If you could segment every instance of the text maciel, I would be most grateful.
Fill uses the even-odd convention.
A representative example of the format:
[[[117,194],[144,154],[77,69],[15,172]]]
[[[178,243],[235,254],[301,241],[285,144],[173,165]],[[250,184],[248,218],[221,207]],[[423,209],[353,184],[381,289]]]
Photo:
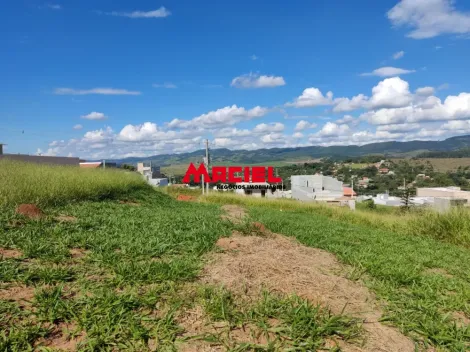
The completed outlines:
[[[233,166],[228,167],[222,166],[216,166],[212,167],[212,176],[210,176],[204,164],[201,163],[197,169],[192,162],[189,166],[183,179],[184,183],[191,183],[191,176],[193,176],[195,184],[201,182],[201,176],[204,176],[204,182],[213,183],[221,182],[222,183],[238,183],[243,182],[250,183],[248,182],[259,183],[266,182],[271,184],[276,183],[281,183],[283,179],[274,175],[274,167],[255,166],[251,167]],[[241,177],[236,175],[242,173]]]

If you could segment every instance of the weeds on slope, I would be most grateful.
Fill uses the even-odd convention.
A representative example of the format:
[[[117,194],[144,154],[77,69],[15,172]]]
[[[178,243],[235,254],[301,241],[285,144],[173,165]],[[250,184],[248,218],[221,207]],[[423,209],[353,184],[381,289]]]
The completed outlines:
[[[83,169],[73,166],[61,166],[27,163],[2,159],[0,165],[0,208],[17,205],[23,203],[33,203],[40,206],[64,204],[73,201],[106,199],[128,194],[137,190],[146,190],[150,188],[138,174],[115,169]]]
[[[202,288],[193,296],[186,294],[188,285],[199,286],[193,282],[203,264],[202,255],[212,249],[217,239],[230,233],[234,228],[232,224],[220,219],[220,209],[217,205],[179,202],[164,194],[152,190],[128,194],[120,199],[125,201],[111,200],[78,202],[57,207],[44,207],[45,217],[38,220],[24,219],[10,208],[0,214],[0,251],[7,256],[0,255],[0,351],[27,351],[56,348],[75,349],[82,351],[176,351],[179,343],[194,344],[194,340],[184,340],[185,328],[178,319],[178,314],[193,302],[198,301],[210,321],[228,323],[227,336],[207,331],[200,338],[213,344],[229,347],[241,351],[274,351],[277,343],[292,346],[323,346],[330,336],[345,340],[355,338],[360,331],[357,322],[345,317],[332,315],[326,310],[314,307],[299,299],[280,298],[262,309],[252,305],[249,311],[240,303],[218,289]],[[248,338],[237,338],[240,327],[250,325],[260,326],[257,330],[271,334],[272,341],[260,340],[256,346],[247,342]],[[71,222],[57,221],[59,213],[76,219]],[[281,325],[268,327],[267,322],[270,318],[277,319]]]
[[[351,279],[361,279],[386,303],[384,320],[396,326],[414,338],[450,351],[466,351],[470,349],[470,285],[470,251],[466,248],[444,243],[428,237],[412,236],[401,234],[387,230],[380,230],[373,226],[355,225],[332,219],[320,214],[313,215],[309,212],[283,212],[281,217],[279,209],[258,206],[250,208],[250,214],[253,219],[261,222],[274,232],[293,236],[305,245],[324,249],[336,254],[344,262],[352,265],[355,269],[351,274]]]
[[[265,208],[280,210],[322,215],[337,220],[353,224],[363,225],[373,228],[393,231],[399,233],[413,236],[417,235],[431,237],[436,239],[470,248],[470,210],[465,208],[455,208],[450,212],[441,214],[431,210],[419,210],[408,212],[401,212],[394,209],[385,209],[381,208],[377,211],[358,208],[355,212],[350,211],[348,207],[339,207],[326,205],[318,203],[305,203],[290,199],[267,199],[237,196],[232,194],[215,193],[202,197],[202,201],[219,204],[236,204],[248,206],[261,206]]]

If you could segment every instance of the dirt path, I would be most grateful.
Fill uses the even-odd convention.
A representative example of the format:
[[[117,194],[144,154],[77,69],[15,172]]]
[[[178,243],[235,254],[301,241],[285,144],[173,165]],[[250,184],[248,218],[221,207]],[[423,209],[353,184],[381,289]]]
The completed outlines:
[[[365,344],[361,347],[346,345],[341,346],[346,351],[364,351],[411,352],[415,350],[413,342],[396,329],[382,324],[378,322],[382,314],[374,295],[364,286],[345,277],[347,267],[339,263],[333,254],[319,249],[303,246],[294,240],[278,234],[270,234],[264,237],[235,234],[229,239],[220,239],[218,245],[225,251],[212,254],[210,262],[203,271],[203,281],[212,284],[221,284],[234,292],[254,296],[258,295],[264,289],[285,294],[296,294],[313,302],[328,306],[334,314],[344,313],[354,317],[361,318],[364,322],[363,327],[366,333]],[[240,207],[232,205],[222,207],[227,213],[226,218],[237,221],[245,217],[245,211]]]

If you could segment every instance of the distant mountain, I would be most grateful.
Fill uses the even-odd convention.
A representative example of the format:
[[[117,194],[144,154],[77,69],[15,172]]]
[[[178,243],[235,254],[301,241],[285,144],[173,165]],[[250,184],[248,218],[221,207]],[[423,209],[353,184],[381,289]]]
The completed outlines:
[[[248,150],[231,150],[224,148],[211,150],[211,163],[216,164],[230,163],[249,164],[261,163],[273,161],[287,161],[306,160],[327,157],[354,157],[372,154],[382,154],[389,157],[397,156],[404,157],[416,156],[428,152],[436,152],[453,151],[470,147],[470,135],[452,137],[442,141],[417,141],[400,142],[394,141],[368,144],[360,146],[355,145],[341,146],[331,146],[327,147],[315,146],[292,148],[279,148]],[[140,161],[149,161],[161,166],[179,164],[186,164],[192,162],[201,162],[202,158],[205,154],[204,150],[199,150],[189,153],[157,155],[144,158],[139,158],[135,157],[116,160],[112,160],[119,163],[135,164]]]

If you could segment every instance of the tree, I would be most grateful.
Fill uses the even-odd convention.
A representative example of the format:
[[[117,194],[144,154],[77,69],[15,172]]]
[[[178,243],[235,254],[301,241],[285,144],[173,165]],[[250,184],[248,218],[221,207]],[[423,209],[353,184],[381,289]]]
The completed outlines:
[[[409,210],[412,205],[411,200],[415,193],[415,189],[413,188],[406,187],[403,191],[401,197],[402,204],[401,208],[404,210]]]

